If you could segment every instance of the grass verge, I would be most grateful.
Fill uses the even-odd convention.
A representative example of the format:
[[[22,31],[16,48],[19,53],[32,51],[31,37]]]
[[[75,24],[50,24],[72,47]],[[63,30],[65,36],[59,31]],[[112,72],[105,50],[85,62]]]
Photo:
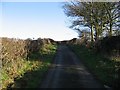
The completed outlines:
[[[115,86],[119,83],[117,82],[118,80],[118,75],[119,75],[117,71],[116,73],[116,68],[115,66],[119,63],[114,61],[115,60],[111,60],[107,58],[106,58],[102,55],[95,53],[94,51],[83,46],[77,45],[69,45],[69,46],[76,54],[81,60],[82,58],[83,63],[85,63],[85,64],[90,70],[100,81],[106,85],[107,85],[111,87],[117,87]],[[116,67],[119,68],[120,68],[120,67]]]

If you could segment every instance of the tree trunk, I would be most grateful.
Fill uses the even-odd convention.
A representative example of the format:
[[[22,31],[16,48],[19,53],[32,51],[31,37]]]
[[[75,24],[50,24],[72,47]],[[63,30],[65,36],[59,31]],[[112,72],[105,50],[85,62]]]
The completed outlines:
[[[99,39],[99,34],[98,25],[96,25],[95,28],[95,41],[98,41]]]
[[[110,27],[109,36],[112,36],[112,23],[110,21]]]
[[[91,42],[94,42],[93,31],[93,25],[91,25]]]

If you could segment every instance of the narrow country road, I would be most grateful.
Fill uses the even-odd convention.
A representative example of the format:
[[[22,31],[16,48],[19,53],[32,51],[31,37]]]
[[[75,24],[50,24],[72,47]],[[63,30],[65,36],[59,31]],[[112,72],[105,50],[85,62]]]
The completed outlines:
[[[81,62],[76,56],[67,46],[63,45],[59,45],[57,53],[53,64],[51,69],[47,72],[49,73],[47,74],[45,79],[41,85],[40,88],[103,88],[103,84],[102,86],[92,75]]]

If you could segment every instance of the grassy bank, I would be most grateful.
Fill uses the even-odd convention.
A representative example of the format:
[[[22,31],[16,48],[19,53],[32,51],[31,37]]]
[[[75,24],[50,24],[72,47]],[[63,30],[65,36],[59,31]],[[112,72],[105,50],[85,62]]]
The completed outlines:
[[[106,85],[113,87],[116,87],[116,84],[118,87],[118,74],[119,76],[118,72],[114,71],[116,70],[116,64],[117,66],[118,62],[115,61],[111,59],[111,60],[107,58],[106,58],[102,55],[95,53],[94,51],[83,46],[77,45],[71,45],[69,46],[77,55],[85,64],[96,77],[102,82]],[[117,67],[118,68],[120,68],[120,67]]]
[[[57,47],[57,45],[55,44],[44,44],[42,48],[41,48],[39,52],[35,52],[30,54],[29,57],[29,59],[27,59],[19,57],[17,59],[13,60],[11,58],[10,62],[6,62],[6,60],[3,66],[2,64],[2,71],[1,69],[2,73],[1,72],[2,80],[1,78],[2,82],[2,89],[17,88],[37,88],[42,80],[46,71],[48,70],[51,63],[55,54]],[[6,59],[8,58],[4,58],[8,61],[10,61]]]

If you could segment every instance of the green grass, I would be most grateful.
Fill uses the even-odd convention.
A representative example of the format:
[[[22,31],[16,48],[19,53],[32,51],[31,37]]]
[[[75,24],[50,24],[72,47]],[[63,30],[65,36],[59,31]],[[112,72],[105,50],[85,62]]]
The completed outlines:
[[[106,85],[110,86],[114,86],[115,83],[116,85],[115,81],[117,78],[115,77],[116,71],[115,73],[115,68],[116,62],[107,58],[106,59],[103,55],[95,53],[93,50],[89,49],[86,48],[86,47],[78,45],[70,45],[69,47],[75,52],[80,59],[82,59],[83,63],[85,63],[85,64],[90,70],[100,81]]]
[[[21,58],[16,59],[18,60],[14,60],[14,61],[9,63],[9,65],[4,65],[2,68],[2,88],[8,88],[6,89],[11,88],[37,88],[43,79],[45,74],[49,68],[53,59],[54,56],[56,52],[57,46],[57,45],[50,44],[46,44],[39,52],[35,52],[33,53],[29,56],[29,60],[28,60]]]
[[[22,88],[37,88],[42,80],[45,73],[48,69],[49,65],[50,67],[50,62],[45,63],[47,62],[41,62],[41,64],[37,64],[39,65],[33,68],[31,69],[33,70],[30,70],[24,73],[22,77],[17,78],[12,86],[14,88],[19,88],[17,87]]]

